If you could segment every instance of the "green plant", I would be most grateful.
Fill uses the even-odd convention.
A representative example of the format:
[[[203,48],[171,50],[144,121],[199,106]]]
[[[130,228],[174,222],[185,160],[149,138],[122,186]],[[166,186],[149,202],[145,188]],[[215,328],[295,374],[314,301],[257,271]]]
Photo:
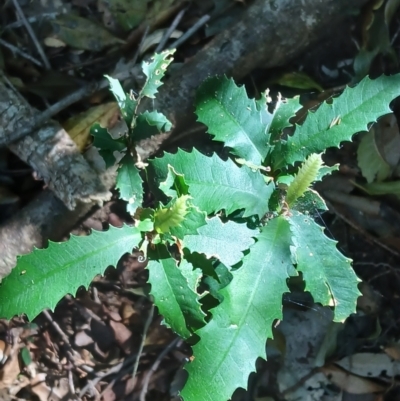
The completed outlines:
[[[49,247],[19,258],[17,266],[0,286],[0,315],[6,317],[25,312],[32,319],[44,308],[54,308],[61,295],[75,292],[80,285],[87,286],[96,274],[102,274],[107,265],[115,265],[121,256],[135,248],[140,249],[148,260],[149,281],[154,302],[163,316],[165,324],[185,339],[198,340],[193,347],[193,361],[186,366],[189,378],[181,394],[185,401],[229,399],[236,387],[246,387],[248,375],[254,370],[257,357],[265,358],[265,341],[273,336],[271,327],[274,321],[282,318],[282,293],[289,291],[286,280],[301,273],[305,286],[316,302],[334,307],[334,320],[341,322],[356,309],[358,279],[351,267],[351,261],[338,252],[335,242],[324,236],[323,231],[307,213],[315,208],[325,209],[324,201],[309,186],[336,168],[324,166],[320,154],[328,147],[337,146],[357,132],[367,130],[369,123],[390,112],[388,103],[399,94],[400,76],[383,76],[373,81],[366,77],[356,88],[347,88],[341,96],[321,105],[286,139],[281,138],[283,129],[290,126],[289,120],[300,107],[298,99],[280,100],[270,112],[266,94],[259,100],[248,99],[244,88],[224,77],[207,79],[198,90],[196,109],[199,121],[205,124],[214,140],[224,142],[231,155],[226,161],[216,154],[205,155],[194,149],[190,152],[183,151],[150,160],[148,166],[139,160],[134,147],[136,141],[170,129],[171,123],[157,111],[138,113],[138,106],[144,97],[154,97],[171,58],[172,51],[165,51],[143,65],[147,80],[139,95],[126,94],[117,80],[109,78],[111,89],[119,104],[128,129],[117,139],[112,139],[106,129],[96,126],[93,131],[94,141],[108,165],[119,163],[117,186],[123,199],[127,200],[129,212],[135,215],[135,225],[98,232],[82,238],[73,237],[65,243],[50,243]],[[157,201],[154,208],[143,208],[143,176]]]

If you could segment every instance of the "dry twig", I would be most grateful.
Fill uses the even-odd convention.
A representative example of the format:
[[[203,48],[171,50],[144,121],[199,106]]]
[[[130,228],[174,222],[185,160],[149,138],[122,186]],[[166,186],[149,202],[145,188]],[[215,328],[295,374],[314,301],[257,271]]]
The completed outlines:
[[[132,376],[133,379],[135,379],[137,372],[141,355],[142,354],[148,330],[153,319],[154,311],[154,304],[152,304],[147,318],[143,329],[142,339],[140,345],[133,369]]]
[[[46,69],[51,69],[51,66],[45,53],[40,43],[37,38],[35,33],[32,28],[29,22],[26,18],[18,2],[18,0],[12,0],[18,15],[21,19],[33,42],[38,52],[41,57],[43,62]]]
[[[175,348],[180,341],[183,341],[179,338],[175,338],[174,340],[169,343],[159,355],[152,365],[150,369],[146,374],[144,378],[140,395],[140,401],[145,401],[148,388],[149,382],[154,372],[157,370],[159,365],[166,355]]]
[[[180,11],[174,19],[172,23],[165,33],[164,34],[161,40],[157,46],[155,50],[155,54],[160,52],[164,49],[167,42],[173,32],[176,28],[179,23],[187,10],[187,7]]]
[[[172,49],[173,48],[177,48],[187,40],[203,26],[209,21],[210,17],[209,15],[204,15],[190,28],[181,36],[172,43],[168,48]]]

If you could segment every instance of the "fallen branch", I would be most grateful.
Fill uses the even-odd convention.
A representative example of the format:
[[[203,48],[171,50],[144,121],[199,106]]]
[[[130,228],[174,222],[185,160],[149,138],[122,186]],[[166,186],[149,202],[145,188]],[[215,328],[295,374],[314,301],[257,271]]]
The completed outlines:
[[[11,151],[34,169],[58,198],[62,200],[69,209],[74,209],[78,201],[86,203],[94,201],[99,202],[109,199],[111,195],[99,178],[97,174],[80,153],[76,145],[64,129],[56,121],[50,121],[31,135],[15,141],[13,135],[26,126],[32,123],[39,112],[31,107],[23,101],[15,90],[4,82],[0,81],[0,142],[6,142]]]
[[[368,0],[355,0],[350,3],[346,0],[306,0],[302,1],[290,0],[273,1],[265,0],[256,0],[244,13],[243,17],[233,26],[217,35],[213,40],[186,63],[161,87],[154,104],[150,102],[145,103],[143,108],[155,108],[167,116],[174,124],[172,135],[176,135],[188,129],[195,121],[193,102],[196,90],[207,77],[224,74],[239,80],[258,68],[266,69],[285,65],[303,53],[313,45],[325,38],[331,33],[329,27],[335,27],[346,19],[350,12],[366,4]],[[148,139],[141,144],[142,148],[154,148]]]

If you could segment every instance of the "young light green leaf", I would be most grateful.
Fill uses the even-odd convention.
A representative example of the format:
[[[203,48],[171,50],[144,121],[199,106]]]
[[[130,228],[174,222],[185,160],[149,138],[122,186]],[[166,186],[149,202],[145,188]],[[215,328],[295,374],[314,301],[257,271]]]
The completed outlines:
[[[275,147],[272,156],[274,168],[279,169],[286,165],[305,160],[307,156],[313,153],[319,153],[329,147],[338,146],[343,141],[350,140],[353,134],[362,131],[367,131],[369,123],[376,121],[378,117],[390,113],[389,103],[400,94],[400,73],[392,76],[382,76],[374,80],[366,77],[354,88],[346,88],[340,97],[332,99],[332,103],[325,102],[314,112],[310,112],[305,122],[301,126],[297,126],[294,135],[289,137],[287,142]]]
[[[361,294],[357,288],[359,280],[356,276],[351,266],[351,260],[342,255],[336,248],[336,242],[326,237],[323,233],[323,228],[316,224],[311,217],[303,215],[294,211],[292,216],[287,217],[293,234],[292,241],[294,245],[292,248],[292,255],[297,265],[297,269],[303,273],[303,277],[306,285],[305,290],[310,292],[316,302],[334,307],[334,321],[344,321],[350,314],[355,313],[357,299]]]
[[[115,79],[105,74],[105,78],[109,81],[110,85],[110,89],[114,96],[118,104],[121,111],[122,116],[126,122],[128,126],[130,126],[135,114],[135,111],[138,105],[138,100],[134,98],[133,93],[129,94],[126,94],[120,83],[118,79]]]
[[[232,148],[234,154],[256,165],[261,165],[270,150],[268,143],[269,139],[267,131],[273,116],[268,113],[263,113],[257,109],[255,100],[248,98],[244,87],[237,87],[233,80],[225,77],[213,77],[206,80],[200,87],[197,92],[196,103],[196,112],[199,121],[207,125],[209,133],[214,136],[213,140],[224,142],[227,147]],[[265,122],[262,121],[262,114],[269,116],[269,121]]]
[[[267,338],[272,338],[271,326],[274,321],[282,318],[282,293],[289,291],[285,281],[288,277],[287,272],[292,265],[289,250],[290,244],[290,232],[289,225],[282,216],[268,222],[257,237],[257,241],[250,249],[250,253],[244,257],[242,267],[232,272],[233,280],[219,292],[223,297],[223,302],[211,311],[213,316],[208,324],[196,332],[201,339],[193,348],[194,360],[186,366],[189,376],[181,395],[185,401],[210,401],[230,399],[233,392],[237,387],[246,388],[249,374],[255,370],[255,362],[258,357],[266,358],[265,345]]]
[[[197,229],[206,224],[206,213],[201,211],[190,203],[185,214],[184,218],[179,225],[171,226],[169,229],[169,233],[173,236],[182,240],[185,236],[190,234],[195,235],[198,233]],[[182,174],[178,174],[171,165],[168,165],[168,174],[166,180],[160,183],[160,189],[169,197],[178,197],[189,194],[189,189]]]
[[[290,184],[286,196],[286,202],[289,207],[300,197],[308,190],[311,184],[316,180],[318,172],[322,165],[322,158],[320,154],[311,154],[307,159],[302,165],[299,169],[293,180]]]
[[[168,165],[173,166],[176,172],[183,174],[186,183],[193,198],[193,203],[208,214],[224,209],[228,215],[238,209],[245,209],[244,218],[255,214],[261,217],[268,211],[268,201],[273,191],[273,184],[266,185],[262,175],[258,171],[254,172],[245,166],[240,168],[234,164],[231,160],[223,161],[215,154],[210,157],[205,156],[195,149],[190,153],[180,150],[175,154],[164,153],[164,157],[149,161],[152,168],[148,170],[152,177],[156,181],[155,185],[166,179],[168,172]]]
[[[297,111],[301,109],[300,99],[297,95],[296,97],[289,99],[279,99],[273,114],[270,130],[271,140],[270,138],[271,143],[280,139],[280,136],[285,128],[292,126],[293,125],[289,122],[291,118],[295,116]]]
[[[173,60],[172,56],[175,52],[176,49],[169,49],[171,50],[166,50],[158,54],[155,54],[150,62],[143,61],[142,66],[143,71],[147,78],[145,83],[141,91],[139,96],[142,97],[155,98],[155,94],[158,92],[158,88],[162,85],[161,81],[165,74],[168,66]]]
[[[165,117],[165,115],[156,111],[145,111],[137,117],[135,122],[135,126],[132,130],[130,136],[133,141],[137,142],[144,139],[150,138],[151,136],[170,131],[172,127],[172,123]]]
[[[239,262],[243,257],[243,252],[253,244],[257,231],[249,229],[245,224],[240,224],[230,221],[224,224],[217,216],[206,220],[206,224],[198,229],[198,235],[186,235],[183,241],[183,246],[187,248],[192,252],[196,252],[205,254],[207,258],[215,257],[227,266],[232,266]]]
[[[136,209],[142,205],[143,199],[143,181],[140,175],[140,171],[135,165],[133,157],[128,154],[121,160],[116,182],[116,187],[120,192],[120,197],[128,202],[127,207],[127,211],[132,215],[135,213]]]
[[[107,232],[93,231],[91,235],[84,237],[71,236],[70,240],[62,243],[56,243],[50,242],[49,247],[45,249],[36,249],[31,253],[19,258],[16,266],[9,276],[5,278],[1,284],[0,299],[0,317],[10,318],[17,314],[26,313],[29,319],[33,319],[45,308],[53,309],[61,297],[69,293],[74,295],[80,286],[87,287],[96,275],[102,274],[107,266],[116,264],[122,255],[130,251],[138,245],[141,239],[140,232],[134,227],[125,226],[121,228],[115,228],[111,226]]]
[[[178,334],[185,339],[191,336],[191,332],[204,325],[204,314],[201,310],[201,306],[198,300],[198,295],[195,288],[192,289],[193,281],[186,278],[182,273],[180,268],[163,245],[158,245],[155,250],[149,250],[149,260],[147,268],[149,271],[149,282],[151,285],[151,294],[153,295],[155,304],[164,318],[167,325]],[[188,266],[184,265],[185,275]]]
[[[155,230],[159,233],[166,233],[170,232],[171,228],[179,226],[183,221],[188,211],[189,206],[188,201],[191,197],[188,195],[184,195],[176,199],[173,199],[166,207],[162,207],[156,210],[154,216],[154,226]]]

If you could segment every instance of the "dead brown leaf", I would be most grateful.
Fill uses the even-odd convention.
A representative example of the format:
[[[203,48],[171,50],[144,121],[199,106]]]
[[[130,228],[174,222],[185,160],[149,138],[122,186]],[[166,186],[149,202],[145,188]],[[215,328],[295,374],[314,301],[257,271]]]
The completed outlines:
[[[332,364],[319,368],[326,376],[329,380],[343,390],[349,393],[354,394],[362,394],[377,393],[385,391],[386,387],[383,386],[371,380],[364,378],[351,374],[344,370],[338,367],[333,364]]]

